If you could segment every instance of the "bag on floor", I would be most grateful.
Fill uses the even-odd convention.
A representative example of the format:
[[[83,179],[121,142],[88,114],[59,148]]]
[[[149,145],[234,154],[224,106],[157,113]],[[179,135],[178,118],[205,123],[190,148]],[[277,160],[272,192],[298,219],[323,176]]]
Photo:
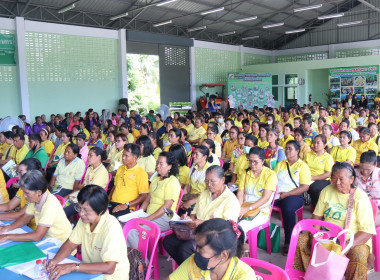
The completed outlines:
[[[129,279],[132,280],[145,280],[146,275],[147,271],[147,267],[145,262],[143,258],[142,257],[141,251],[131,248],[128,247],[127,249],[129,262],[130,264]]]
[[[281,229],[279,225],[272,223],[270,224],[271,240],[271,251],[274,253],[279,253],[280,249],[280,231]],[[265,235],[265,231],[263,228],[258,234],[257,246],[262,249],[265,250],[267,249],[266,239]]]
[[[352,230],[346,229],[340,232],[337,236],[331,240],[327,239],[322,240],[317,237],[318,233],[314,234],[315,239],[320,241],[315,243],[311,260],[306,272],[304,279],[307,280],[335,279],[343,279],[346,270],[349,262],[349,259],[344,255],[352,248],[354,240],[354,234]],[[350,232],[350,241],[348,245],[339,253],[341,249],[340,245],[337,242],[337,238],[342,234],[347,233],[345,232]]]

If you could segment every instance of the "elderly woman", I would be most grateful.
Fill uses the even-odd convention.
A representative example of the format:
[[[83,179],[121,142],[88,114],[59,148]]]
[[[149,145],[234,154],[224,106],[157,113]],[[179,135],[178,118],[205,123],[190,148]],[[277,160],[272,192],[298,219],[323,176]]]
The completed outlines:
[[[368,195],[371,200],[375,201],[380,209],[380,168],[376,167],[377,161],[376,153],[371,150],[366,152],[361,155],[360,160],[360,165],[356,172],[356,179],[355,183],[357,187],[365,191]],[[380,213],[376,218],[376,226],[380,226]]]
[[[56,194],[61,196],[67,199],[70,194],[78,190],[79,183],[84,173],[85,169],[85,165],[82,160],[78,159],[79,151],[79,147],[75,144],[71,144],[67,146],[64,154],[64,158],[59,162],[57,167],[52,178],[51,177],[50,186],[52,187]]]
[[[324,135],[317,135],[314,139],[313,143],[314,147],[314,151],[309,152],[305,155],[304,162],[309,166],[311,173],[312,178],[311,179],[312,181],[310,186],[308,192],[311,198],[311,202],[314,207],[317,203],[321,190],[330,184],[331,169],[334,163],[332,156],[326,152],[327,140]]]
[[[141,136],[137,139],[136,144],[139,145],[141,153],[139,158],[138,158],[137,162],[147,173],[149,178],[152,176],[155,171],[156,165],[156,160],[153,155],[153,146],[151,141],[149,137],[145,135]]]
[[[97,127],[93,127],[90,132],[90,138],[87,144],[87,145],[89,148],[96,147],[103,148],[103,143],[101,140],[102,136],[101,135],[100,129]]]
[[[370,254],[371,242],[371,237],[376,234],[374,223],[373,213],[370,201],[368,197],[363,190],[356,188],[355,182],[356,176],[354,168],[349,163],[335,163],[332,169],[331,184],[322,191],[315,209],[313,213],[312,219],[321,220],[332,223],[344,228],[347,216],[350,196],[353,196],[353,205],[349,222],[349,229],[353,230],[354,234],[354,242],[353,246],[346,255],[350,261],[346,270],[345,279],[352,280],[366,279],[367,275],[367,259]],[[299,236],[296,253],[293,265],[294,268],[301,271],[306,271],[310,257],[312,236],[306,233]],[[351,236],[346,236],[347,240]]]
[[[104,189],[95,185],[88,185],[81,190],[78,195],[78,204],[77,209],[80,216],[80,219],[72,232],[61,247],[53,259],[49,261],[47,268],[50,274],[50,279],[56,280],[63,275],[73,272],[78,272],[92,274],[103,274],[104,279],[128,279],[130,265],[128,259],[127,248],[122,229],[116,218],[109,214],[107,210],[108,202],[108,196]],[[71,254],[80,244],[83,263],[78,263],[58,264]]]
[[[239,202],[234,194],[225,186],[224,181],[225,181],[223,168],[219,166],[212,166],[207,169],[205,181],[207,185],[207,189],[202,192],[190,216],[191,220],[186,224],[191,228],[195,228],[207,220],[215,218],[219,218],[236,222],[238,218],[240,209]],[[179,265],[186,260],[189,256],[193,254],[195,250],[192,240],[183,241],[178,239],[175,234],[173,234],[166,237],[163,243],[165,248],[168,253],[176,262]],[[184,218],[188,218],[185,214]]]
[[[58,199],[48,191],[48,185],[42,173],[37,170],[30,170],[21,177],[20,184],[24,196],[29,203],[23,215],[17,218],[15,222],[9,225],[0,228],[0,243],[8,240],[17,241],[39,241],[44,238],[55,238],[63,242],[67,239],[71,232],[71,225],[66,217]],[[34,218],[37,226],[35,231],[29,233],[19,234],[5,234],[14,229],[27,225]]]
[[[339,140],[340,144],[339,146],[335,146],[331,149],[330,154],[335,162],[346,162],[352,165],[354,165],[356,158],[356,151],[350,144],[352,140],[352,136],[350,132],[345,130],[344,130],[339,133]]]
[[[311,180],[311,175],[309,167],[299,158],[300,146],[298,142],[294,140],[290,140],[286,145],[285,149],[286,159],[278,164],[274,170],[278,178],[278,193],[276,198],[275,205],[280,207],[282,213],[285,236],[285,241],[282,253],[286,255],[288,251],[292,232],[296,222],[296,218],[295,211],[302,207],[304,203],[303,193],[308,190]]]
[[[252,268],[239,259],[242,252],[242,246],[244,242],[244,232],[237,225],[234,221],[228,221],[217,218],[206,221],[196,228],[195,232],[196,252],[184,261],[167,279],[171,280],[194,279],[227,279],[231,280],[252,279],[256,278],[255,274]]]
[[[373,150],[377,155],[379,152],[378,147],[374,141],[370,138],[370,132],[368,128],[366,127],[362,127],[359,131],[359,135],[360,139],[356,140],[353,145],[353,147],[356,151],[356,157],[355,164],[358,165],[360,164],[360,157],[362,153],[367,151],[369,150]]]

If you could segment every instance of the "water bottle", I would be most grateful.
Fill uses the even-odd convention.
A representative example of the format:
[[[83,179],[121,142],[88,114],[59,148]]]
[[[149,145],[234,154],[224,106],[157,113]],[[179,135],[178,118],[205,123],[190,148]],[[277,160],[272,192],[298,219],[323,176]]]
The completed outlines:
[[[36,260],[36,263],[34,269],[34,279],[37,280],[43,280],[48,279],[47,277],[46,270],[42,262],[42,260]]]

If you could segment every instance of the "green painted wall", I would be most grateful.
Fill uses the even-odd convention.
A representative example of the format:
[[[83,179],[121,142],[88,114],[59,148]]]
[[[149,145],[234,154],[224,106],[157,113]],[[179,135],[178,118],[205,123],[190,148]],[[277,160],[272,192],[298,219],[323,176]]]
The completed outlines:
[[[83,112],[91,107],[100,114],[102,109],[115,109],[119,96],[117,51],[117,39],[111,39],[74,36],[32,32],[26,32],[26,49],[31,118],[32,121],[35,116],[44,113],[48,115],[52,113],[63,113],[69,111],[79,111]]]
[[[328,91],[329,84],[328,81],[328,69],[318,69],[314,70],[307,70],[306,75],[307,78],[305,79],[309,81],[309,91],[306,91],[307,97],[310,92],[312,95],[312,102],[321,102],[322,104],[326,104],[326,98],[321,94],[329,92]],[[317,93],[322,93],[320,94],[315,94]]]
[[[17,71],[16,66],[0,65],[0,97],[2,101],[0,104],[0,118],[8,116],[12,116],[19,115],[21,112],[19,91],[18,84],[18,75]],[[0,34],[14,34],[14,30],[0,30]]]

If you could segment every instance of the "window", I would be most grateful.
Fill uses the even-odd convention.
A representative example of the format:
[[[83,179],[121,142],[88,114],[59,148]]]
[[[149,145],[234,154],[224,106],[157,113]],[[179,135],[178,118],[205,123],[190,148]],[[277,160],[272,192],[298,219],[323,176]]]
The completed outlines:
[[[298,84],[298,75],[296,74],[286,74],[285,77],[285,84]]]

